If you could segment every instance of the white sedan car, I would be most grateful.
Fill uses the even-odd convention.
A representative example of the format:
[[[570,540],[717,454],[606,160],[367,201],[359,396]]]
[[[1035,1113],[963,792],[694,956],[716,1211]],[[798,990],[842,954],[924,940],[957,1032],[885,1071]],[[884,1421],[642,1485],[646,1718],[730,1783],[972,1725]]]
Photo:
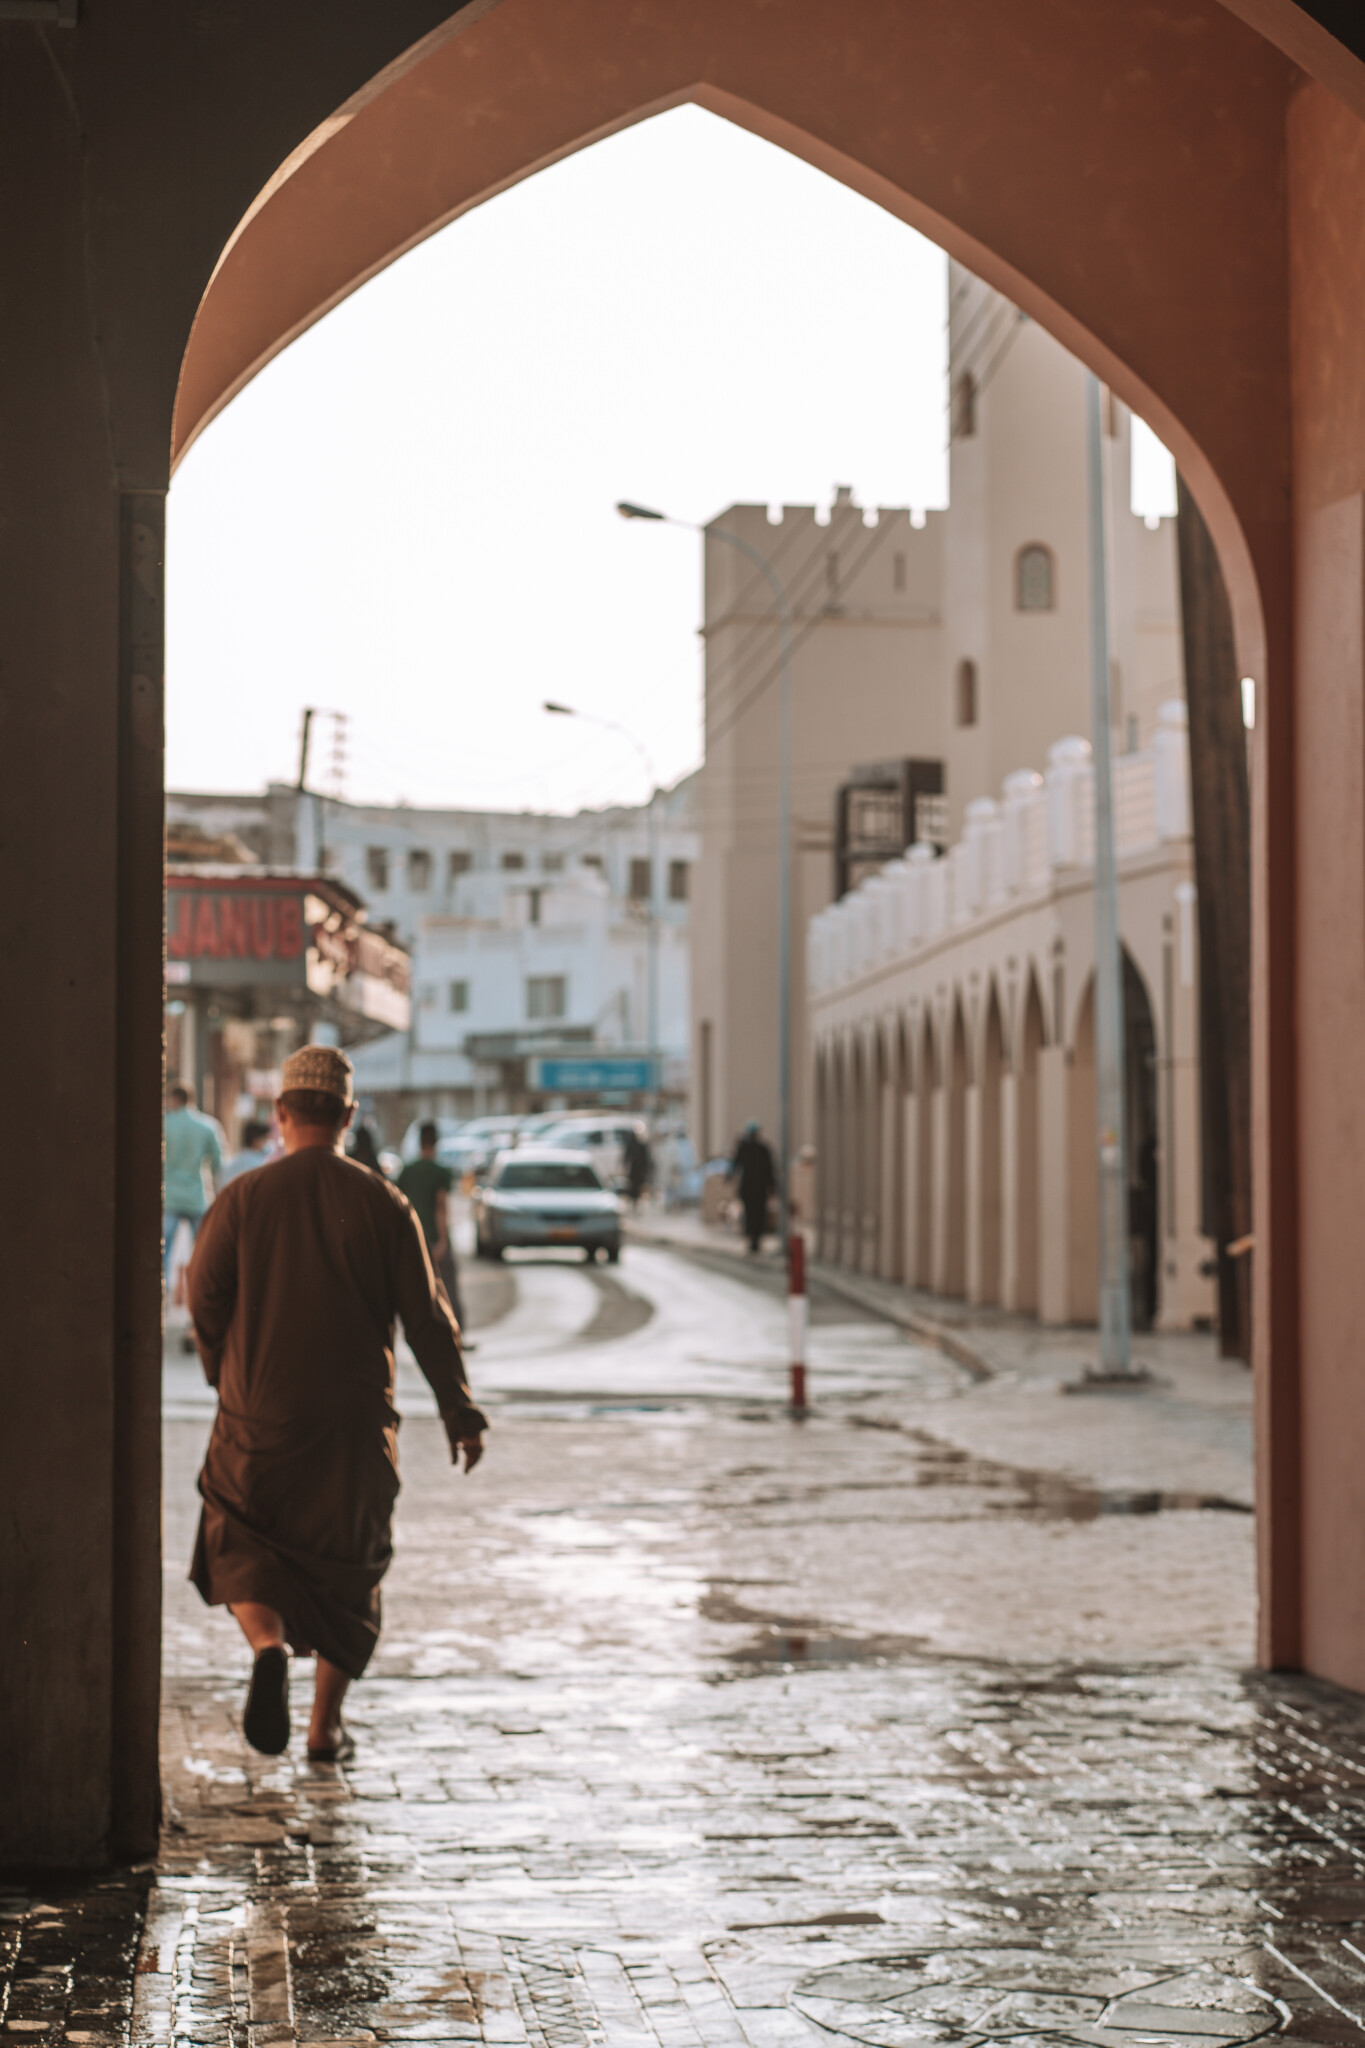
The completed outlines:
[[[621,1203],[605,1184],[594,1166],[580,1151],[529,1145],[501,1153],[493,1162],[486,1180],[475,1191],[474,1211],[477,1255],[496,1260],[509,1248],[581,1246],[590,1262],[601,1255],[611,1264],[619,1260],[621,1244]]]

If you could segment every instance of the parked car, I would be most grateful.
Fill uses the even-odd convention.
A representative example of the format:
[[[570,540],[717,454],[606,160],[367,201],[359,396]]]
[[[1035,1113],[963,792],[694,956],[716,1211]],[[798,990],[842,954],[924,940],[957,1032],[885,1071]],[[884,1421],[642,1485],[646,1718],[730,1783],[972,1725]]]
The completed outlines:
[[[511,1114],[470,1120],[451,1143],[451,1156],[438,1146],[438,1157],[455,1167],[461,1174],[468,1173],[478,1177],[486,1173],[499,1152],[517,1145],[523,1119]]]
[[[477,1255],[497,1261],[507,1249],[580,1246],[590,1262],[602,1254],[610,1264],[619,1261],[621,1242],[621,1205],[616,1195],[606,1186],[593,1163],[578,1150],[526,1145],[500,1153],[476,1194],[474,1208]]]
[[[448,1117],[417,1118],[412,1121],[405,1132],[400,1147],[403,1162],[418,1158],[420,1148],[420,1129],[428,1121],[435,1123],[438,1131],[437,1159],[460,1176],[483,1171],[498,1150],[516,1141],[522,1119],[512,1115],[496,1115],[466,1120]]]
[[[632,1130],[648,1143],[649,1128],[645,1118],[618,1114],[567,1120],[542,1134],[541,1143],[559,1148],[587,1152],[608,1186],[625,1186],[625,1145]]]

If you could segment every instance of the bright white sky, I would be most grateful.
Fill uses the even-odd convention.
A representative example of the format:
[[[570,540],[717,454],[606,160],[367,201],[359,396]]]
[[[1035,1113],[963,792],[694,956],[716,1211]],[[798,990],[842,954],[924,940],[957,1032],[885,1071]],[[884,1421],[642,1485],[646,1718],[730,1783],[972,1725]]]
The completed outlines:
[[[946,499],[944,381],[945,257],[913,231],[809,166],[695,107],[656,117],[541,173],[454,223],[355,294],[272,363],[204,434],[171,488],[168,547],[168,777],[171,788],[252,790],[296,774],[301,706],[310,703],[349,715],[344,793],[352,799],[557,810],[644,797],[649,784],[636,752],[618,736],[540,712],[547,695],[631,728],[667,783],[698,762],[700,743],[700,538],[688,531],[620,522],[612,508],[624,496],[700,523],[733,501],[824,504],[847,482],[865,505],[939,506]],[[1170,460],[1152,437],[1134,449],[1137,509],[1173,510]],[[327,781],[333,738],[328,720],[315,726],[312,780]]]

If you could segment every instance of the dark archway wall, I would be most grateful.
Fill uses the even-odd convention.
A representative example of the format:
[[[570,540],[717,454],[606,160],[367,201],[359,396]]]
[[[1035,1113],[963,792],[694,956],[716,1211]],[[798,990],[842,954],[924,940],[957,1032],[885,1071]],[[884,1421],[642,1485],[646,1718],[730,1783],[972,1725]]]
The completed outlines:
[[[0,300],[0,722],[7,775],[0,836],[10,934],[4,1032],[10,1170],[3,1191],[0,1627],[10,1648],[0,1700],[0,1753],[24,1765],[0,1774],[0,1863],[85,1864],[150,1845],[155,1833],[159,1569],[158,1463],[162,509],[174,430],[179,447],[255,368],[347,290],[453,214],[555,157],[656,108],[694,98],[797,151],[928,231],[1019,300],[1141,408],[1174,448],[1214,532],[1233,593],[1244,659],[1263,687],[1257,750],[1257,1266],[1266,1654],[1365,1686],[1355,1563],[1365,1542],[1355,1339],[1360,1160],[1333,1130],[1359,1115],[1361,606],[1360,134],[1365,68],[1289,0],[1026,0],[505,0],[456,12],[443,0],[82,0],[80,27],[0,26]],[[1331,931],[1316,893],[1338,884]]]
[[[6,1646],[0,1716],[0,1864],[83,1865],[156,1840],[160,1571],[160,1158],[162,891],[162,534],[174,395],[191,324],[222,247],[261,187],[296,142],[451,13],[442,0],[251,0],[186,7],[181,0],[83,0],[77,29],[0,24],[0,746],[5,770],[0,849],[8,937],[0,1045],[6,1082],[6,1174],[0,1196],[4,1283],[0,1290],[0,1639]]]

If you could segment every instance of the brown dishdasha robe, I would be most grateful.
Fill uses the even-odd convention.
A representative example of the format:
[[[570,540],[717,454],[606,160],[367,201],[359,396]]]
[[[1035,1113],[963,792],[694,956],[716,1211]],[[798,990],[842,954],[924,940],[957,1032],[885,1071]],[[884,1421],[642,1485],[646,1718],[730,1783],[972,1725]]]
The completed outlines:
[[[433,1275],[420,1223],[407,1200],[383,1178],[323,1146],[289,1154],[229,1183],[213,1203],[201,1228],[188,1273],[188,1295],[203,1367],[220,1401],[199,1482],[203,1505],[190,1576],[208,1604],[259,1602],[281,1613],[292,1648],[316,1652],[354,1678],[362,1674],[377,1641],[381,1621],[380,1583],[392,1557],[391,1515],[399,1487],[393,1351],[395,1314],[435,1395],[451,1445],[487,1427],[466,1383],[454,1315]]]

